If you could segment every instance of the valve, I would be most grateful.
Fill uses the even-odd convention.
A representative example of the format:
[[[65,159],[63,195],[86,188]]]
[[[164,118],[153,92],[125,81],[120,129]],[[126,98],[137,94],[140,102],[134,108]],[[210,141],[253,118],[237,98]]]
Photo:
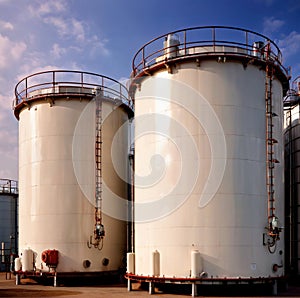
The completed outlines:
[[[269,252],[273,254],[276,250],[276,244],[280,239],[280,233],[282,230],[281,226],[280,228],[279,225],[279,221],[277,217],[275,216],[273,216],[270,221],[267,227],[266,228],[267,232],[263,234],[263,245],[267,246],[269,251]]]
[[[102,224],[99,223],[95,225],[95,229],[94,233],[95,235],[95,239],[99,239],[105,236],[105,232],[104,227]]]
[[[282,228],[279,227],[279,221],[277,217],[275,216],[273,216],[271,221],[269,225],[269,229],[268,233],[270,237],[272,237],[274,241],[276,241],[280,240],[280,233],[282,229]]]

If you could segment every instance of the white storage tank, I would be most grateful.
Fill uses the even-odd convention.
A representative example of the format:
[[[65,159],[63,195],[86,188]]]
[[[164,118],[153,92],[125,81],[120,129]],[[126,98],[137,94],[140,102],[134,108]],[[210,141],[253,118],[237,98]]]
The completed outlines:
[[[0,179],[0,232],[1,256],[0,271],[3,271],[10,267],[10,255],[18,252],[17,242],[18,238],[18,217],[17,219],[18,211],[18,182],[14,180],[8,179]]]
[[[285,130],[284,129],[285,151],[285,192],[286,204],[285,208],[286,214],[285,232],[286,252],[286,262],[287,273],[291,276],[300,276],[300,220],[299,207],[300,203],[299,196],[299,188],[300,178],[299,174],[300,160],[300,104],[300,77],[298,76],[293,82],[291,86],[292,87],[285,99],[284,104],[285,120],[284,124]]]
[[[48,272],[53,269],[59,274],[82,274],[108,272],[115,273],[124,266],[126,255],[126,214],[122,208],[114,210],[115,214],[121,213],[119,218],[107,215],[104,209],[110,206],[110,199],[114,196],[126,201],[128,194],[127,184],[128,164],[128,136],[125,129],[122,134],[115,135],[119,128],[127,125],[128,120],[132,115],[132,109],[127,90],[122,84],[110,78],[98,74],[75,71],[56,70],[37,73],[23,79],[16,86],[16,99],[14,105],[14,112],[19,122],[19,167],[20,189],[20,211],[19,215],[20,231],[19,243],[20,251],[30,248],[36,256],[34,271]],[[113,141],[118,145],[118,154],[111,155]],[[100,109],[96,111],[96,103]],[[114,169],[116,163],[119,169]],[[119,208],[115,205],[110,208]]]
[[[128,274],[129,279],[160,282],[164,279],[173,282],[215,282],[224,279],[262,281],[284,276],[284,237],[282,227],[284,223],[284,203],[282,129],[283,110],[282,101],[288,86],[287,74],[281,63],[281,53],[277,46],[265,36],[245,29],[215,26],[191,28],[169,33],[153,40],[141,48],[134,57],[131,90],[135,105],[135,274]],[[162,47],[170,36],[177,36],[176,55],[165,56],[166,50]],[[152,251],[159,251],[160,257],[159,279],[152,275]]]

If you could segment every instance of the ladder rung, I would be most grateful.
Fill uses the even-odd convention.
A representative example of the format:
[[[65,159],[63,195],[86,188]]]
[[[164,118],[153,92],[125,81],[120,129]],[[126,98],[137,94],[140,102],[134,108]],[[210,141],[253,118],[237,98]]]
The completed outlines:
[[[278,141],[276,139],[272,138],[268,138],[267,141],[272,144],[278,143]]]
[[[270,113],[270,116],[273,117],[279,117],[277,116],[279,115],[274,112]]]

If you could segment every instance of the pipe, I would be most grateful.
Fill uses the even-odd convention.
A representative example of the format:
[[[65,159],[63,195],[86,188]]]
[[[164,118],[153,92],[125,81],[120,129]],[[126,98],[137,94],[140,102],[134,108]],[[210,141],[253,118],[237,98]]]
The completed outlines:
[[[4,263],[5,263],[5,242],[1,242],[1,262]]]

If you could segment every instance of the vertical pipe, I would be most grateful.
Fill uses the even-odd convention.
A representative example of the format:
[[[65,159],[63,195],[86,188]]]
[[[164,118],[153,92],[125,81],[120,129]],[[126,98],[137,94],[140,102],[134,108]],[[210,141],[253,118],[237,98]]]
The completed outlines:
[[[212,34],[213,46],[213,50],[215,53],[215,29],[213,26],[212,30]]]
[[[155,293],[155,287],[154,282],[151,282],[150,280],[149,285],[149,294],[151,295]]]
[[[123,97],[122,90],[122,86],[123,85],[119,84],[119,88],[120,88],[119,92],[121,101],[123,102]]]
[[[5,242],[1,242],[1,262],[4,263],[5,263]]]
[[[293,173],[292,167],[293,163],[292,158],[292,130],[291,123],[292,125],[291,116],[292,110],[291,106],[289,106],[287,114],[287,119],[288,121],[287,126],[288,132],[287,134],[288,138],[287,142],[288,146],[287,151],[288,149],[288,154],[289,158],[288,163],[288,183],[286,187],[288,187],[288,197],[286,211],[288,213],[286,217],[288,218],[287,232],[285,233],[285,237],[287,237],[286,247],[288,252],[287,260],[286,264],[289,269],[293,267],[293,253],[291,237],[292,237],[292,209],[291,211],[293,192],[293,181],[292,177]]]
[[[134,152],[132,156],[132,160],[131,179],[131,217],[132,215],[131,224],[131,251],[134,252],[135,250],[135,246],[134,241],[135,243],[135,233],[134,220],[135,216],[134,201],[134,169],[135,165],[134,160]]]
[[[197,285],[194,283],[192,283],[192,297],[194,297],[198,296],[197,289]]]
[[[293,226],[294,233],[293,231],[294,237],[293,235],[294,245],[294,251],[295,269],[295,273],[298,275],[300,271],[299,248],[299,214],[298,209],[299,211],[299,203],[298,198],[299,194],[298,187],[300,181],[298,176],[296,173],[296,169],[298,170],[300,166],[299,162],[300,154],[298,142],[299,140],[299,136],[296,137],[297,131],[299,124],[296,124],[294,128],[294,138],[292,143],[293,147],[292,146],[293,154],[293,163],[294,167],[293,172],[293,198],[292,196],[293,203],[292,201],[293,207],[293,222],[294,228]],[[297,118],[299,122],[300,112],[300,105],[298,104],[297,111],[298,113]]]
[[[80,80],[81,88],[81,92],[84,93],[83,86],[84,88],[84,75],[82,71],[80,74]]]
[[[135,253],[127,253],[127,273],[134,274],[135,274]]]
[[[26,78],[25,81],[25,97],[26,101],[28,97],[28,92],[27,94],[28,91],[27,92],[28,85],[28,80],[27,82],[28,78]]]
[[[202,270],[202,264],[201,255],[199,251],[197,250],[193,250],[191,253],[191,277],[194,278],[198,278]]]
[[[131,207],[132,202],[131,201],[131,186],[130,181],[128,181],[127,186],[127,196],[128,200],[127,215],[127,253],[130,252],[132,252],[131,247],[132,247],[131,238],[131,224],[132,220]],[[128,168],[128,176],[131,177],[130,164],[131,164],[130,157],[130,153],[128,156],[129,167]],[[127,265],[128,267],[128,263],[127,261]]]
[[[145,47],[143,47],[142,50],[142,58],[143,68],[145,68]]]
[[[160,276],[160,252],[159,254],[158,250],[154,250],[156,251],[152,252],[152,275],[155,276]]]
[[[188,54],[186,52],[187,49],[186,46],[186,30],[184,30],[184,55]]]
[[[274,280],[272,287],[272,295],[277,296],[278,292],[277,284],[277,280]]]
[[[132,286],[131,279],[128,278],[127,281],[127,290],[128,292],[132,291]]]
[[[130,180],[127,185],[128,185],[128,208],[127,213],[128,211],[127,230],[127,235],[128,233],[127,242],[127,251],[130,252],[134,252],[134,242],[133,238],[134,228],[134,216],[133,211],[134,213],[133,198],[133,161],[134,157],[132,151],[131,153],[131,149],[129,149],[129,153],[128,157],[129,163],[128,175]],[[131,125],[129,127],[129,143],[131,144],[132,137],[131,136]],[[131,124],[131,120],[130,123]]]
[[[130,229],[129,233],[130,239],[128,242],[130,242],[130,248],[129,248],[132,253],[134,252],[134,200],[134,166],[135,168],[134,159],[134,145],[132,145],[134,141],[134,129],[133,125],[134,125],[133,119],[130,119],[129,122],[129,175],[130,179],[129,184],[129,202],[128,206],[129,206],[128,212],[130,216],[128,220],[130,225]]]

